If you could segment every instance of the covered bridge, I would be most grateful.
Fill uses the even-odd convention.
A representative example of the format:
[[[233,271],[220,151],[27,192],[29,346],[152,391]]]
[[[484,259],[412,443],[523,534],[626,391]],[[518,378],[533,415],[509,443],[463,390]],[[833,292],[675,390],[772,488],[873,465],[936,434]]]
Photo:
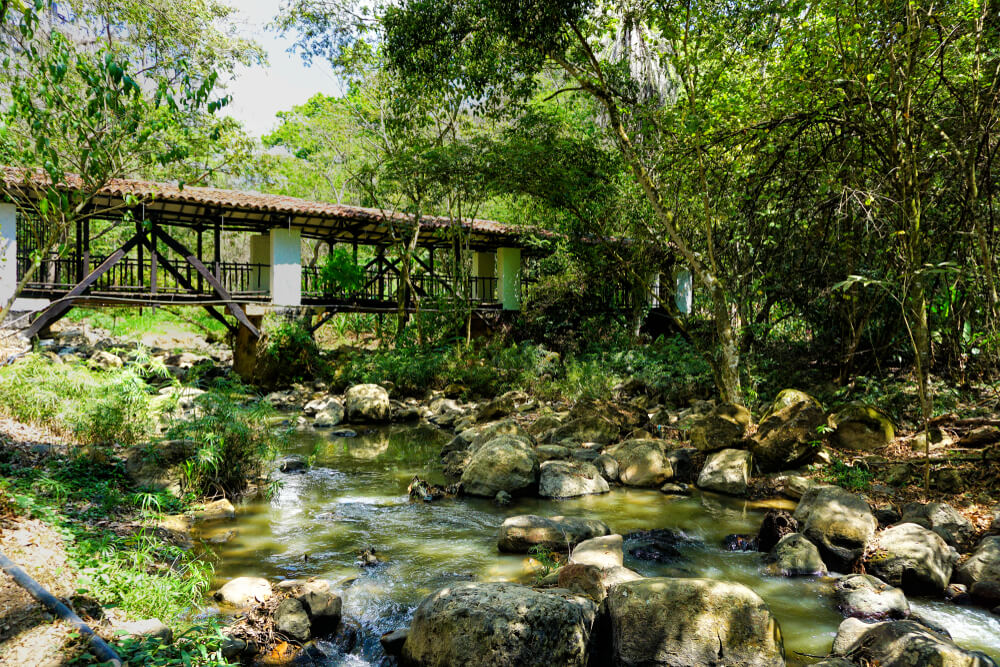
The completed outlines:
[[[260,305],[284,307],[317,306],[332,310],[379,312],[398,308],[400,289],[405,289],[404,307],[412,307],[412,295],[402,281],[401,261],[390,250],[412,240],[418,221],[409,214],[303,200],[292,197],[116,178],[93,194],[74,228],[64,230],[62,254],[41,257],[41,266],[21,291],[21,310],[39,310],[25,334],[33,336],[78,304],[113,305],[201,304],[234,331],[242,324],[256,339],[260,320],[247,316],[248,306]],[[555,233],[489,221],[422,217],[410,281],[419,297],[467,300],[475,310],[518,310],[522,301],[524,276],[521,261],[532,252],[528,243],[531,237],[555,237]],[[50,186],[47,176],[3,167],[4,186],[14,202],[0,203],[0,302],[7,303],[39,252],[30,216],[18,214],[32,209]],[[333,244],[349,244],[357,261],[359,245],[371,247],[360,266],[364,279],[347,291],[322,279],[320,267],[303,263],[303,239],[316,239]],[[224,235],[231,239],[234,233],[248,236],[236,245],[242,255],[238,261],[223,256]],[[57,189],[84,198],[84,184],[74,176]],[[461,252],[471,252],[471,272],[459,270]],[[232,326],[215,307],[226,307],[240,324]],[[115,247],[107,246],[107,230],[114,229]],[[100,238],[103,251],[94,250]]]

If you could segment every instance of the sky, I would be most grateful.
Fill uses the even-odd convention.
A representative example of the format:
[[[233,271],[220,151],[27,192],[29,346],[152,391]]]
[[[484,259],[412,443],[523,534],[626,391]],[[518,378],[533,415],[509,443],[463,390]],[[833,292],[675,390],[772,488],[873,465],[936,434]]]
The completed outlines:
[[[227,84],[233,99],[225,110],[231,116],[243,122],[250,134],[259,137],[274,128],[276,113],[302,103],[318,92],[334,95],[339,94],[340,89],[328,65],[316,61],[308,67],[298,54],[288,53],[293,41],[265,28],[279,11],[280,0],[227,0],[239,9],[238,30],[242,36],[253,39],[262,46],[268,56],[268,62],[265,66],[239,67],[236,78]]]

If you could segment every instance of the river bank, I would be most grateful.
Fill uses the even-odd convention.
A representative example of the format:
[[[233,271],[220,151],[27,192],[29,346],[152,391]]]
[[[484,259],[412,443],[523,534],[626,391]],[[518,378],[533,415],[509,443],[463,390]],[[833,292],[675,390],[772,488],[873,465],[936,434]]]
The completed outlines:
[[[503,593],[508,602],[545,582],[591,601],[613,593],[564,580],[566,551],[548,543],[530,554],[505,555],[497,538],[505,521],[519,517],[565,515],[604,521],[607,533],[623,535],[622,566],[647,580],[704,578],[743,586],[763,600],[783,637],[783,659],[794,662],[829,653],[840,626],[835,580],[812,569],[804,579],[777,576],[764,552],[727,550],[756,536],[771,507],[795,508],[798,500],[833,482],[849,489],[866,529],[847,560],[827,534],[802,517],[802,530],[825,571],[848,573],[858,565],[891,581],[897,571],[883,564],[894,525],[920,525],[902,543],[940,548],[945,583],[966,589],[916,590],[907,576],[888,583],[903,589],[913,616],[948,630],[958,645],[990,652],[996,616],[989,613],[990,588],[969,576],[957,579],[975,549],[990,539],[992,498],[990,445],[959,446],[969,431],[950,433],[947,419],[940,424],[931,498],[924,498],[914,433],[886,435],[882,419],[847,405],[831,411],[792,391],[755,416],[712,401],[694,401],[685,406],[667,405],[641,387],[621,387],[615,400],[554,400],[518,391],[470,400],[460,386],[431,391],[421,398],[395,394],[392,387],[362,385],[341,393],[324,382],[304,383],[261,397],[280,412],[274,423],[283,433],[282,457],[271,477],[279,482],[271,496],[251,496],[213,522],[196,526],[195,518],[209,518],[192,497],[169,508],[138,508],[135,522],[119,521],[113,528],[125,534],[149,526],[186,553],[211,554],[215,572],[206,593],[239,576],[263,577],[286,598],[300,595],[288,581],[326,580],[344,613],[333,641],[324,635],[301,655],[325,664],[386,661],[379,635],[407,627],[420,603],[448,586],[510,581],[521,587]],[[189,418],[197,415],[198,382],[223,373],[224,360],[204,349],[151,351],[194,383],[171,388]],[[48,352],[66,363],[113,369],[136,363],[111,344],[87,347],[56,343]],[[652,528],[691,538],[672,564],[639,559],[635,534]],[[5,438],[5,449],[17,450],[21,467],[68,459],[67,443],[37,442],[14,430]],[[136,455],[159,449],[167,473],[162,446],[107,450],[108,459],[89,464],[119,470],[134,489],[152,481],[137,476]],[[208,604],[183,621],[238,619],[240,611]],[[936,515],[942,512],[959,527],[953,539],[944,537]],[[848,436],[856,443],[880,436],[885,442],[866,450],[844,446]],[[926,501],[948,501],[956,510],[928,511]],[[167,474],[160,494],[185,482]],[[424,481],[412,499],[407,491],[416,477]],[[390,652],[406,651],[406,642],[388,642]],[[369,569],[357,563],[366,551],[374,558]],[[209,644],[221,659],[225,639]]]

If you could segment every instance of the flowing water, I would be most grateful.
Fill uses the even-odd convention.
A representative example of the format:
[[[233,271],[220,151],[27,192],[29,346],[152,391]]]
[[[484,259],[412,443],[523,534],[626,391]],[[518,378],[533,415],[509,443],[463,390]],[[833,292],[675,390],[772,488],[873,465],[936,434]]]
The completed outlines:
[[[812,662],[807,656],[827,654],[841,619],[828,597],[829,582],[810,578],[791,579],[766,575],[759,554],[726,552],[719,545],[728,533],[755,533],[767,508],[758,504],[696,492],[689,498],[667,496],[655,490],[616,489],[608,494],[563,500],[519,499],[507,508],[496,508],[490,501],[472,498],[446,499],[432,503],[410,502],[406,488],[414,475],[444,484],[438,453],[448,436],[425,427],[393,427],[346,438],[311,430],[296,432],[287,443],[287,453],[312,457],[312,466],[306,473],[280,474],[281,486],[271,499],[248,504],[240,509],[237,537],[218,548],[217,586],[235,576],[262,576],[274,580],[315,576],[329,579],[344,601],[344,614],[359,623],[359,642],[349,655],[338,651],[333,644],[320,642],[332,665],[376,665],[382,655],[378,639],[382,633],[407,625],[415,605],[434,589],[456,580],[533,582],[532,562],[524,555],[501,555],[496,548],[496,531],[505,517],[518,514],[575,515],[602,518],[618,534],[651,527],[680,530],[697,541],[675,565],[640,562],[627,555],[625,565],[647,576],[687,576],[736,581],[746,584],[764,598],[779,621],[789,662]],[[1000,660],[1000,619],[987,611],[934,601],[910,600],[915,610],[946,627],[962,647],[979,649]],[[376,567],[362,568],[356,563],[359,552],[372,547],[386,559]]]

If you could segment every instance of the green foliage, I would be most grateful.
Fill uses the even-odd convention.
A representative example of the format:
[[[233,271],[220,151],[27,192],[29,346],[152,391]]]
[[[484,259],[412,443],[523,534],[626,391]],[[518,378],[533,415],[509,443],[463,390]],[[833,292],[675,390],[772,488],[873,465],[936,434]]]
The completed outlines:
[[[319,277],[321,289],[327,294],[350,294],[358,290],[364,285],[365,275],[363,268],[359,266],[355,262],[351,253],[346,248],[336,247],[324,257],[321,264]]]
[[[276,452],[277,438],[268,421],[273,412],[268,404],[258,401],[246,405],[246,388],[227,382],[219,382],[208,391],[195,398],[195,416],[191,419],[175,423],[166,434],[169,439],[192,439],[197,445],[194,457],[184,462],[185,488],[199,496],[239,497],[251,484],[265,481],[268,464]]]
[[[105,330],[110,335],[117,338],[138,339],[147,333],[154,334],[163,331],[175,332],[179,328],[183,330],[191,330],[206,336],[211,340],[224,340],[229,331],[217,320],[208,315],[204,309],[195,307],[163,308],[91,308],[75,307],[67,313],[66,319],[73,322],[85,323],[91,327]]]
[[[528,549],[528,554],[536,560],[541,565],[541,569],[537,572],[536,579],[540,580],[556,570],[561,566],[559,554],[544,545],[535,545]]]
[[[299,380],[322,378],[327,374],[328,366],[313,336],[300,321],[283,319],[276,326],[265,331],[264,340],[257,344],[259,350],[263,348],[258,357],[257,381],[264,386],[283,386]]]
[[[20,514],[40,519],[60,529],[65,537],[67,553],[81,576],[77,584],[78,593],[92,598],[104,605],[117,606],[137,617],[157,617],[168,623],[178,622],[208,589],[212,572],[211,565],[190,552],[164,542],[148,529],[119,533],[108,528],[108,521],[126,524],[141,518],[147,508],[141,495],[127,492],[131,486],[122,462],[101,457],[97,460],[82,454],[49,457],[37,466],[24,465],[17,454],[9,450],[0,450],[0,489]],[[179,500],[161,496],[157,502],[164,509],[179,511],[187,508]]]
[[[867,491],[874,476],[867,468],[854,465],[850,465],[838,459],[835,459],[824,474],[825,480],[852,491]]]
[[[135,444],[148,435],[150,422],[149,409],[150,389],[135,366],[104,371],[93,370],[80,363],[55,363],[43,355],[33,354],[26,359],[0,370],[0,410],[23,422],[43,425],[75,436],[85,442],[111,444]]]
[[[236,667],[237,663],[231,663],[222,656],[222,647],[227,638],[216,619],[209,619],[202,625],[193,626],[182,633],[176,635],[172,644],[163,644],[158,638],[142,637],[130,637],[118,639],[112,642],[120,657],[130,665],[140,665],[150,667],[168,667],[178,665],[197,665],[203,667]],[[85,655],[79,659],[85,661],[93,657]]]

